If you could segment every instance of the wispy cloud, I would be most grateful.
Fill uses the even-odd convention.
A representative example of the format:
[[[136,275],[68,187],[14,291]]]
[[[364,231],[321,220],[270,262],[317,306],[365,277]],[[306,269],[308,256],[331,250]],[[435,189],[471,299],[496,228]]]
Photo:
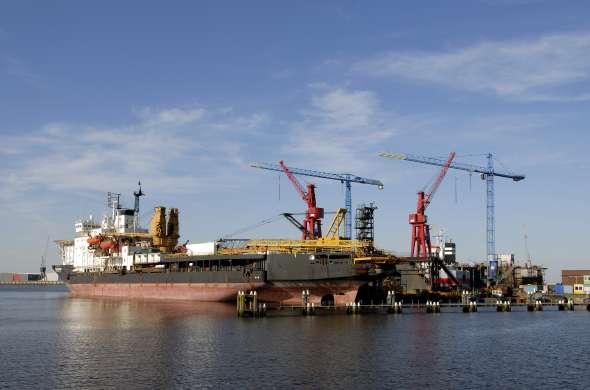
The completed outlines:
[[[216,130],[222,132],[228,132],[242,134],[247,134],[251,135],[260,133],[258,131],[271,123],[271,117],[269,114],[261,112],[243,115],[235,115],[233,109],[229,108],[218,112],[226,117],[226,119],[212,124],[212,127]]]
[[[196,107],[194,108],[166,108],[157,110],[148,106],[138,111],[138,115],[144,120],[144,125],[149,126],[177,126],[195,122],[201,119],[205,113],[205,109]]]
[[[503,98],[518,101],[583,101],[590,100],[590,94],[587,82],[590,80],[590,31],[577,33],[545,35],[536,39],[499,42],[484,42],[478,45],[445,52],[394,52],[384,53],[367,60],[358,62],[352,67],[357,71],[377,77],[405,78],[436,83],[463,90],[491,92]],[[568,87],[585,81],[586,92],[561,91],[559,87]]]
[[[342,89],[335,89],[326,93],[312,97],[312,105],[315,110],[311,114],[325,124],[329,124],[330,127],[346,129],[357,129],[366,127],[371,125],[376,113],[378,109],[378,102],[376,97],[373,92],[363,90],[357,91],[349,91]]]
[[[381,108],[380,102],[373,92],[365,90],[353,90],[341,88],[330,88],[323,86],[314,87],[316,93],[312,96],[310,107],[302,112],[302,118],[289,124],[288,144],[282,150],[296,161],[307,160],[308,164],[310,160],[324,169],[339,172],[346,170],[355,172],[368,170],[365,157],[373,151],[379,144],[390,139],[397,132],[391,123],[392,116]]]
[[[51,123],[34,132],[17,135],[0,135],[0,199],[13,199],[38,190],[62,191],[103,191],[107,188],[126,188],[138,178],[150,183],[151,190],[166,193],[194,193],[225,185],[234,170],[244,167],[243,148],[238,139],[228,142],[215,141],[218,128],[227,126],[226,122],[235,123],[239,115],[210,115],[205,108],[166,108],[158,110],[151,108],[141,110],[140,121],[131,125],[115,127],[103,127],[89,124]],[[254,120],[248,123],[252,129],[266,121]]]

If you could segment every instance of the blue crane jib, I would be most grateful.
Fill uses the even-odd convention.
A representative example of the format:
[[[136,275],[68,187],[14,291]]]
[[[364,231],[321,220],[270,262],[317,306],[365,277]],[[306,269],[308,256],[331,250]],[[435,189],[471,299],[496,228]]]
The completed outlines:
[[[482,179],[486,180],[486,194],[487,212],[486,219],[487,251],[487,257],[489,264],[488,278],[493,281],[496,281],[497,266],[495,238],[495,202],[494,177],[496,176],[511,179],[515,181],[520,181],[525,179],[525,175],[508,172],[502,172],[494,170],[493,160],[493,156],[490,152],[487,156],[487,166],[485,167],[463,163],[453,162],[448,167],[472,173],[474,172],[482,174]],[[445,166],[445,160],[431,157],[420,156],[411,154],[384,152],[380,152],[379,156],[392,159],[409,161],[419,163],[440,166]]]
[[[297,168],[289,167],[289,171],[294,174],[299,175],[334,180],[340,181],[340,182],[345,184],[345,207],[347,211],[345,218],[345,237],[352,238],[352,206],[351,183],[357,183],[377,186],[379,189],[383,189],[384,185],[380,180],[366,178],[351,174],[345,173],[333,173]],[[279,164],[269,163],[253,163],[249,166],[256,168],[269,170],[283,172],[283,168]]]
[[[475,165],[455,162],[452,162],[449,167],[455,169],[484,174],[492,174],[499,177],[509,178],[515,181],[519,181],[525,179],[525,175],[506,172],[499,172],[489,168],[490,167],[483,167]],[[380,152],[379,156],[392,159],[403,160],[438,166],[444,166],[446,161],[446,160],[437,158],[420,156],[411,154]]]

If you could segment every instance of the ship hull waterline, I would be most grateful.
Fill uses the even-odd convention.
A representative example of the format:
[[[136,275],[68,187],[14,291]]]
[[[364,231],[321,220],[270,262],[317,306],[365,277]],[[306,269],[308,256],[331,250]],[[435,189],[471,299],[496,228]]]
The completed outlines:
[[[105,283],[66,283],[73,297],[116,297],[142,299],[188,300],[206,302],[228,302],[235,301],[238,291],[256,291],[261,302],[277,303],[289,305],[297,305],[302,303],[302,291],[309,291],[308,302],[320,305],[328,296],[336,306],[356,301],[359,288],[368,282],[361,280],[349,279],[347,280],[313,281],[294,281],[258,283]]]

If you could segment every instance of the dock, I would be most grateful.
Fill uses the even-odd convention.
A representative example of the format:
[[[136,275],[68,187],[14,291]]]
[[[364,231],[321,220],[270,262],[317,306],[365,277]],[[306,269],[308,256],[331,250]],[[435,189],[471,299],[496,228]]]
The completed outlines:
[[[576,304],[569,308],[565,309],[561,304],[555,303],[544,303],[542,309],[531,310],[529,304],[511,304],[509,310],[504,309],[499,310],[498,305],[482,303],[477,305],[475,309],[467,307],[458,303],[442,303],[434,308],[426,304],[401,304],[395,308],[389,305],[383,304],[376,304],[334,305],[330,306],[314,305],[307,306],[299,305],[267,305],[263,315],[262,313],[254,315],[252,311],[245,315],[239,317],[289,316],[288,315],[340,315],[378,314],[395,314],[400,315],[424,313],[442,314],[449,313],[505,312],[530,312],[534,311],[538,312],[547,311],[590,311],[590,305],[584,304]]]
[[[463,295],[461,302],[442,302],[434,300],[428,300],[424,302],[404,302],[395,298],[395,294],[389,292],[385,302],[364,304],[360,302],[351,302],[344,305],[318,305],[309,302],[309,292],[302,290],[302,303],[292,305],[259,303],[256,291],[239,291],[237,298],[237,311],[238,317],[247,317],[258,318],[268,316],[291,316],[334,315],[389,314],[393,315],[427,313],[431,314],[454,313],[501,312],[501,313],[518,312],[569,311],[590,311],[590,303],[576,303],[572,300],[564,299],[545,302],[537,299],[524,303],[516,303],[506,299],[499,298],[494,302],[477,302],[468,294]]]

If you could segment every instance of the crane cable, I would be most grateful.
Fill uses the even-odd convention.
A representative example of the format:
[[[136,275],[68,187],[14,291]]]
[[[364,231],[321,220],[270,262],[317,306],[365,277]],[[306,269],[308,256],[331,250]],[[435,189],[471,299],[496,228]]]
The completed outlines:
[[[273,222],[284,217],[285,212],[277,215],[270,218],[265,219],[254,224],[244,227],[229,234],[221,236],[221,239],[229,239],[234,237],[239,234],[252,230]],[[303,212],[304,213],[287,213],[293,215],[304,215],[307,213]],[[326,215],[335,214],[336,212],[328,211],[324,213]]]
[[[222,239],[232,238],[233,237],[244,232],[255,229],[259,227],[273,222],[277,220],[281,217],[282,217],[282,213],[272,217],[258,222],[254,224],[244,227],[229,234],[222,236]]]

